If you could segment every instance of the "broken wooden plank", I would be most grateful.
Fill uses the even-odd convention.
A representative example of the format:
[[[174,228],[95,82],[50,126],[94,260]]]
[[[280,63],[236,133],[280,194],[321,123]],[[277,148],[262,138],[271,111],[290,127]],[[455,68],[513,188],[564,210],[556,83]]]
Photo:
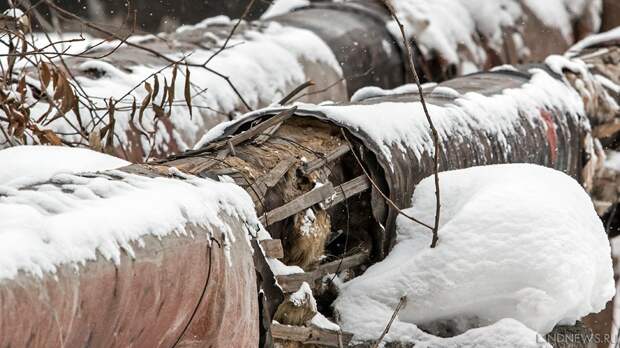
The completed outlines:
[[[289,158],[280,162],[266,174],[261,177],[252,184],[253,188],[251,191],[256,194],[261,196],[256,199],[262,199],[265,195],[268,189],[274,187],[288,171],[295,161],[295,158]]]
[[[282,244],[280,239],[268,239],[260,241],[260,245],[265,255],[266,256],[271,258],[280,259],[284,257],[284,252]]]
[[[268,129],[274,126],[283,122],[292,116],[297,109],[297,105],[291,108],[280,112],[274,116],[266,120],[247,130],[232,137],[228,141],[233,145],[238,145],[259,135],[264,133]]]
[[[272,323],[271,328],[272,337],[276,339],[290,341],[299,342],[303,344],[311,344],[330,347],[340,347],[347,346],[353,336],[351,333],[330,330],[313,326],[308,327],[285,325],[277,323]]]
[[[345,144],[338,147],[323,157],[315,159],[304,164],[305,165],[301,168],[302,174],[306,175],[339,158],[350,151],[350,148],[348,144]]]
[[[315,271],[286,275],[280,275],[276,277],[279,284],[283,291],[288,293],[297,291],[301,286],[305,282],[312,286],[316,281],[321,279],[326,275],[331,274],[362,265],[368,261],[369,257],[369,253],[365,251],[360,253],[337,260],[321,265]]]
[[[355,195],[368,190],[371,186],[370,180],[364,175],[357,176],[358,177],[336,187],[334,192],[336,193],[333,197],[322,204],[322,208],[326,209],[330,208]]]
[[[259,135],[271,128],[283,122],[292,116],[297,109],[297,107],[295,106],[290,109],[285,110],[247,130],[228,139],[210,145],[205,149],[220,149],[217,153],[217,159],[223,160],[230,154],[236,155],[234,146],[238,145]],[[216,159],[204,165],[202,170],[205,170],[217,163]]]
[[[308,192],[283,205],[264,214],[260,217],[260,221],[264,226],[268,226],[272,224],[283,220],[316,204],[323,202],[334,194],[334,188],[331,183],[327,183]]]

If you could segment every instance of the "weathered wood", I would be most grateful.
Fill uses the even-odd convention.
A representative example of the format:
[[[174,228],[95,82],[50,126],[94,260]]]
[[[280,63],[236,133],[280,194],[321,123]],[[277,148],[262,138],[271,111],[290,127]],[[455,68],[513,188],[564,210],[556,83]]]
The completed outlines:
[[[284,257],[284,252],[282,244],[280,239],[268,239],[259,241],[264,253],[267,257],[279,259]]]
[[[302,173],[306,175],[339,158],[350,151],[348,144],[344,144],[335,149],[324,157],[313,160],[305,163],[301,169]]]
[[[292,116],[297,109],[297,105],[291,108],[283,111],[251,128],[228,139],[228,142],[233,145],[238,145],[244,142],[256,137],[261,134],[262,134],[268,129],[276,125],[281,123]],[[222,146],[222,144],[215,144],[215,147],[218,148]]]
[[[323,208],[326,209],[330,208],[355,195],[368,190],[371,186],[370,180],[364,175],[361,175],[356,178],[338,186],[335,189],[336,194],[330,199],[323,204]]]
[[[304,282],[305,282],[312,286],[316,280],[320,279],[326,275],[329,274],[359,266],[367,262],[369,257],[368,252],[363,252],[319,266],[316,270],[309,272],[294,274],[277,276],[278,283],[284,292],[296,292]]]
[[[280,162],[272,169],[266,174],[256,181],[253,185],[253,190],[250,190],[252,195],[258,194],[262,197],[255,197],[260,200],[266,193],[268,189],[274,187],[281,179],[287,172],[291,167],[295,161],[292,157],[288,159]]]
[[[351,340],[353,335],[349,333],[336,331],[320,328],[314,326],[308,327],[284,325],[277,323],[272,323],[271,328],[272,337],[277,339],[298,342],[305,344],[312,344],[330,347],[340,347],[347,346]]]
[[[264,214],[260,218],[260,220],[263,225],[268,226],[272,224],[283,220],[297,213],[314,205],[322,202],[334,194],[334,189],[333,184],[329,183],[312,190],[287,203]]]

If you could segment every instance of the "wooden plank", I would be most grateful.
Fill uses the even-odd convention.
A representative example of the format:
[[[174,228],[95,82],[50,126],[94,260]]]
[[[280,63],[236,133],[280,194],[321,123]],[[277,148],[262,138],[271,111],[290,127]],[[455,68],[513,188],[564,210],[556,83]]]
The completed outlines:
[[[346,144],[338,147],[323,157],[315,159],[306,163],[301,169],[302,173],[306,175],[314,171],[339,158],[350,151],[350,148],[348,144]]]
[[[315,282],[328,274],[334,273],[351,268],[359,266],[367,262],[369,258],[368,252],[362,252],[357,254],[343,258],[343,259],[324,264],[314,271],[302,273],[286,275],[281,275],[276,277],[279,284],[283,291],[289,293],[297,291],[304,282],[306,282],[312,287]]]
[[[282,122],[279,123],[269,128],[255,138],[254,143],[254,144],[259,145],[265,142],[270,139],[271,136],[279,129],[282,124]]]
[[[214,143],[206,147],[206,150],[222,149],[218,153],[217,158],[222,159],[226,157],[231,152],[231,148],[234,153],[234,146],[238,145],[259,135],[266,131],[268,129],[283,122],[292,116],[297,109],[297,105],[289,109],[285,110],[247,130],[231,137],[231,138]]]
[[[264,197],[268,189],[274,187],[280,180],[288,171],[295,162],[295,158],[289,158],[280,162],[266,174],[254,182],[252,191],[256,191],[257,194],[259,194],[261,199]]]
[[[293,274],[285,275],[276,275],[277,282],[282,289],[286,293],[292,293],[298,290],[304,282],[308,283],[312,288],[316,278],[316,274],[313,272],[306,272],[302,273]]]
[[[338,186],[334,189],[336,194],[332,199],[328,199],[325,203],[322,204],[322,208],[326,209],[330,208],[355,195],[368,190],[371,186],[370,180],[364,175],[357,176],[358,177]]]
[[[284,325],[277,323],[272,323],[271,328],[272,337],[281,340],[299,342],[303,344],[311,344],[330,347],[342,347],[347,346],[352,339],[353,335],[349,333],[330,330],[313,326],[308,327]]]
[[[297,109],[297,105],[291,108],[283,111],[261,123],[251,128],[246,131],[236,135],[229,139],[232,145],[238,145],[263,133],[268,129],[286,120],[292,116]]]
[[[259,241],[265,255],[266,256],[272,258],[280,259],[284,257],[284,253],[282,244],[280,239],[268,239]]]
[[[263,214],[260,218],[261,223],[265,226],[268,226],[272,224],[283,220],[316,204],[323,202],[334,194],[334,188],[331,183],[327,183],[308,192],[281,206],[270,211],[270,212]]]

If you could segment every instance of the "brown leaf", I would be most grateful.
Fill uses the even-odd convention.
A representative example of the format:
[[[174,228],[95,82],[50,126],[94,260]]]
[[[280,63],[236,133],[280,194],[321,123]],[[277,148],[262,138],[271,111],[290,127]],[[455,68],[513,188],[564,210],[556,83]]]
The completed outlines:
[[[19,79],[17,91],[20,96],[20,100],[23,104],[25,102],[26,86],[25,76],[24,74],[20,80]]]
[[[61,72],[57,72],[56,77],[57,75],[57,79],[55,84],[55,88],[53,96],[53,100],[58,101],[65,95],[65,89],[67,88],[68,82],[64,76]]]
[[[154,81],[153,92],[152,99],[155,99],[158,94],[159,90],[159,80],[157,75],[154,76]]]
[[[192,101],[190,87],[190,71],[188,66],[186,64],[185,79],[184,94],[185,100],[189,110],[190,116],[190,120],[193,115]]]
[[[145,89],[147,90],[147,94],[145,98],[143,100],[140,107],[139,114],[139,122],[141,127],[144,128],[143,123],[143,118],[144,112],[149,104],[151,103],[151,99],[153,91],[152,87],[151,86],[148,82],[145,82]]]
[[[47,88],[50,82],[51,78],[50,70],[49,69],[47,65],[48,64],[42,63],[40,66],[40,78],[43,85],[43,89]]]

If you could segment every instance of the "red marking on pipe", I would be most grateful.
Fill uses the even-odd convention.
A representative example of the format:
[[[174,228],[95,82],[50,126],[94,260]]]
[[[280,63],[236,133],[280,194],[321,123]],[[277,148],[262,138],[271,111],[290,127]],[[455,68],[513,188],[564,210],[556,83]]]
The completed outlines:
[[[548,143],[550,147],[551,164],[553,165],[557,158],[557,137],[556,130],[557,128],[554,122],[551,112],[544,109],[540,109],[540,114],[546,125],[546,130]]]

